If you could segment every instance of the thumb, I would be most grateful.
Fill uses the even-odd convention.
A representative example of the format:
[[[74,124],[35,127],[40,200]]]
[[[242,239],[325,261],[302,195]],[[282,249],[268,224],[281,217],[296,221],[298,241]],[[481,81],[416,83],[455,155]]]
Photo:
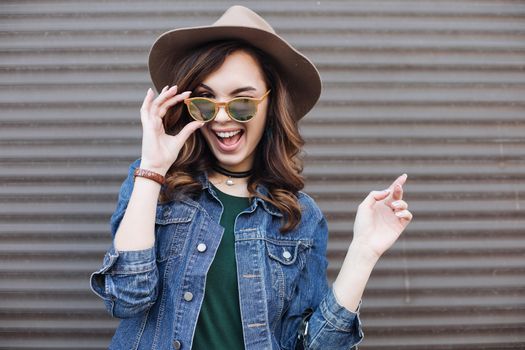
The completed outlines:
[[[192,121],[184,126],[184,127],[177,135],[178,142],[179,142],[181,146],[184,144],[191,134],[195,132],[198,129],[202,127],[205,123],[197,121]]]
[[[391,192],[390,188],[382,191],[371,191],[361,204],[361,205],[366,207],[370,207],[378,201],[385,199]]]

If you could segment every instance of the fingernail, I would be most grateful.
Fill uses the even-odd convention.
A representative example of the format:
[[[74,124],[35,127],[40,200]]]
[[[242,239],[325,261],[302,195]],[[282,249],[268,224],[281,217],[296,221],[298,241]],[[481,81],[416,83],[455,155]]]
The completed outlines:
[[[173,86],[168,90],[173,90],[177,88],[177,85],[175,85]]]
[[[397,207],[400,203],[398,201],[394,201],[393,203],[392,201],[392,205]]]
[[[386,189],[384,190],[383,191],[383,192],[388,193],[392,192],[389,190],[391,189]]]

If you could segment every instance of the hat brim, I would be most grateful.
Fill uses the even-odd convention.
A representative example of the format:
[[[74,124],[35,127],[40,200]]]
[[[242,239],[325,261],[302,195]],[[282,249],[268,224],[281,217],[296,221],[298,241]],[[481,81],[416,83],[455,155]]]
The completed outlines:
[[[294,109],[295,119],[300,119],[310,111],[318,100],[321,92],[321,79],[318,71],[312,62],[277,35],[260,29],[241,26],[206,26],[202,27],[181,28],[169,31],[161,35],[155,42],[150,50],[148,64],[151,77],[157,91],[161,91],[163,87],[171,84],[168,68],[162,65],[167,56],[171,58],[172,62],[176,62],[191,50],[208,42],[219,40],[242,40],[259,49],[272,57],[278,71],[284,79],[292,99],[291,103]]]

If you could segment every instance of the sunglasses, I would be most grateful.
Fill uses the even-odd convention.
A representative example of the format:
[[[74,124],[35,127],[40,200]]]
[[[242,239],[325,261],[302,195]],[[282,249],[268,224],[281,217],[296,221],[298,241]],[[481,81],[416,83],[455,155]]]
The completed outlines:
[[[262,97],[258,98],[241,97],[232,99],[224,102],[218,102],[213,99],[202,97],[198,97],[188,98],[184,100],[191,117],[197,121],[206,122],[212,121],[216,116],[220,108],[224,107],[229,117],[238,122],[244,123],[252,119],[257,113],[258,106],[266,97],[270,91],[269,89]]]

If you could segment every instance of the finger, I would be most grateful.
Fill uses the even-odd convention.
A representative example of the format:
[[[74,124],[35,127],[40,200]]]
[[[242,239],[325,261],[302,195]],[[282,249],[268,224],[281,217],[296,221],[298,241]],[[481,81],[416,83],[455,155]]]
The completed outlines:
[[[407,179],[408,175],[405,173],[401,175],[389,186],[390,191],[391,190],[394,191],[396,185],[401,185],[402,187],[405,183]]]
[[[395,201],[401,200],[403,196],[403,189],[401,185],[397,184],[394,189],[392,196],[392,199]]]
[[[166,99],[170,96],[176,93],[178,86],[176,85],[172,85],[174,86],[168,87],[168,86],[164,88],[162,94],[159,94],[159,97]]]
[[[153,97],[153,92],[151,88],[148,89],[140,109],[143,113],[141,114],[145,114],[144,112],[148,111],[150,108]]]
[[[154,101],[152,105],[152,114],[162,117],[165,113],[161,113],[162,109],[162,105],[164,104],[166,100],[172,97],[177,91],[177,85],[175,85],[170,88],[166,87],[165,87]]]
[[[186,91],[182,93],[174,96],[165,101],[165,103],[161,106],[160,107],[158,111],[161,118],[164,117],[168,109],[173,106],[181,102],[185,99],[189,97],[191,95],[191,91]]]
[[[371,191],[363,201],[360,205],[361,206],[370,207],[378,201],[385,199],[390,193],[390,189],[385,189],[387,190],[379,191]]]
[[[401,210],[403,211],[396,212],[395,215],[399,218],[404,220],[411,221],[413,217],[412,213],[410,211],[406,210]]]
[[[394,201],[402,199],[403,193],[402,185],[405,183],[407,178],[407,174],[402,174],[404,175],[399,176],[389,187],[392,193],[392,195],[388,197],[385,201],[386,204],[390,206],[390,204]]]
[[[206,123],[195,121],[194,121],[185,125],[184,127],[177,135],[178,142],[180,142],[180,145],[184,144],[193,132],[202,127]]]
[[[396,211],[400,211],[408,209],[408,203],[402,200],[398,200],[393,202],[390,205],[391,208]]]

